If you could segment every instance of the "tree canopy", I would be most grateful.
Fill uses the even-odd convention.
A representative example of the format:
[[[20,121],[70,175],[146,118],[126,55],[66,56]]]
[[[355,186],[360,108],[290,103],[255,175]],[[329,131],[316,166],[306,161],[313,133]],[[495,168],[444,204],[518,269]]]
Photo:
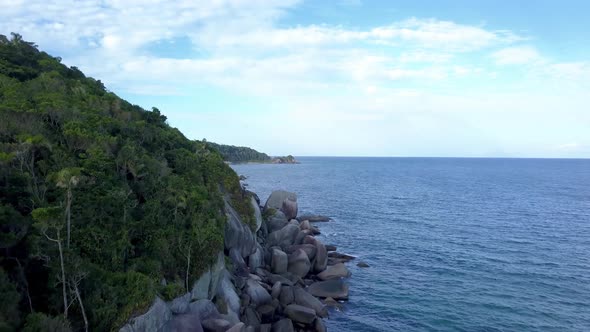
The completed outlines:
[[[212,145],[203,141],[192,141],[170,126],[157,108],[147,111],[122,99],[105,88],[101,81],[85,76],[79,69],[61,64],[61,59],[38,50],[34,44],[23,40],[17,33],[10,38],[0,35],[0,299],[0,330],[34,330],[50,326],[56,330],[115,330],[130,317],[147,309],[156,294],[166,298],[177,295],[212,262],[217,252],[223,250],[224,196],[228,197],[247,223],[253,221],[253,212],[235,174]],[[192,257],[187,271],[187,246]]]

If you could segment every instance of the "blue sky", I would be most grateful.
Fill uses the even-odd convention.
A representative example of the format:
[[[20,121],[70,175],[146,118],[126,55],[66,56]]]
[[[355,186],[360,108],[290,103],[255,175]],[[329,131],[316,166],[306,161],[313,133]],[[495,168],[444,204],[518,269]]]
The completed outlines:
[[[508,157],[590,157],[590,109],[588,105],[590,86],[590,1],[373,1],[363,0],[307,1],[290,0],[148,1],[123,0],[83,1],[0,1],[0,33],[18,32],[67,64],[78,66],[87,74],[102,80],[115,93],[148,109],[155,105],[168,116],[169,123],[184,132],[187,137],[250,147],[275,155],[425,156]]]

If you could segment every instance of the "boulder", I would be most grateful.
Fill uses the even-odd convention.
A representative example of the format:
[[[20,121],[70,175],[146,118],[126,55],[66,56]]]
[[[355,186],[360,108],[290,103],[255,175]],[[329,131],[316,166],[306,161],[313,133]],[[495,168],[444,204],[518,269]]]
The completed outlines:
[[[295,330],[293,324],[291,320],[287,318],[285,318],[275,322],[272,326],[272,332],[295,332]]]
[[[335,300],[331,297],[328,297],[324,299],[324,304],[329,307],[333,307],[339,309],[341,309],[342,305],[337,301]]]
[[[329,252],[338,250],[336,249],[338,248],[334,245],[325,245],[326,249]]]
[[[304,220],[303,222],[302,220],[299,226],[301,230],[306,230],[311,229],[312,225],[311,227],[309,220]]]
[[[254,196],[251,196],[251,204],[253,208],[256,225],[254,232],[258,232],[262,224],[262,219],[263,221],[262,214],[260,208],[260,207]]]
[[[211,268],[211,281],[209,285],[209,294],[208,299],[212,300],[217,293],[218,287],[221,279],[225,270],[225,257],[223,252],[219,252],[217,258],[216,262]]]
[[[329,280],[317,282],[309,286],[307,289],[311,295],[322,298],[332,297],[333,299],[340,300],[344,300],[348,299],[349,287],[343,280],[339,279],[333,279]]]
[[[278,246],[282,248],[285,248],[293,244],[298,233],[299,233],[299,229],[296,225],[288,224],[281,229],[271,232],[267,238],[267,247]]]
[[[295,244],[286,248],[286,252],[287,254],[291,254],[300,249],[304,250],[307,255],[309,260],[311,261],[315,258],[317,250],[316,246],[312,244]]]
[[[272,300],[271,296],[256,280],[248,279],[246,283],[246,292],[250,297],[250,301],[256,305],[256,306],[268,303]]]
[[[222,275],[222,277],[218,286],[218,290],[216,296],[216,303],[218,303],[218,310],[222,313],[226,314],[234,318],[239,318],[238,314],[240,309],[240,299],[232,283],[230,278],[230,274],[225,270]],[[224,305],[219,306],[220,303]]]
[[[295,283],[291,280],[281,275],[275,274],[269,274],[267,280],[268,278],[269,283],[272,284],[276,283],[277,281],[281,282],[282,285],[286,285],[293,286]]]
[[[281,291],[281,282],[278,281],[273,284],[271,292],[271,297],[274,299],[278,299],[280,295]]]
[[[204,299],[189,303],[189,314],[191,315],[200,317],[202,320],[213,317],[218,317],[219,313],[213,302],[207,299]]]
[[[327,252],[326,248],[323,243],[322,243],[318,240],[314,239],[317,252],[316,251],[316,256],[314,261],[313,270],[315,273],[319,273],[325,270],[327,266]]]
[[[256,246],[254,253],[249,256],[248,259],[248,265],[250,269],[250,271],[255,271],[257,267],[262,267],[264,264],[264,250],[261,246],[260,244],[256,243],[255,248]]]
[[[298,217],[296,218],[300,221],[307,220],[311,222],[327,222],[331,220],[331,218],[326,216],[318,215],[311,215],[307,214]]]
[[[283,190],[278,190],[272,192],[265,204],[264,209],[265,211],[269,209],[280,210],[286,215],[288,219],[296,218],[298,210],[297,201],[297,197],[295,193],[288,192]]]
[[[189,310],[189,306],[191,299],[191,293],[187,293],[184,295],[176,298],[169,302],[169,306],[172,313],[176,315],[180,314],[184,314],[188,312]]]
[[[250,228],[244,223],[242,221],[239,215],[227,201],[225,203],[225,213],[227,217],[224,234],[224,243],[225,249],[229,251],[230,249],[235,248],[239,251],[242,257],[246,257],[252,254],[255,250],[255,244],[256,242],[255,237]]]
[[[286,306],[295,302],[294,294],[294,290],[293,292],[294,287],[290,286],[283,286],[282,285],[281,290],[279,297],[279,301],[281,305]]]
[[[203,329],[207,332],[224,332],[228,330],[232,325],[230,322],[224,319],[218,318],[211,318],[201,321]]]
[[[246,325],[243,323],[241,322],[236,324],[226,331],[227,332],[244,332],[246,328]]]
[[[296,288],[292,291],[294,292],[295,303],[302,306],[310,308],[314,310],[317,316],[324,317],[328,317],[328,312],[324,305],[315,297],[302,288]]]
[[[239,249],[235,247],[229,250],[229,256],[232,262],[232,265],[235,270],[233,271],[243,271],[247,270],[247,266],[243,258]]]
[[[294,304],[289,304],[285,309],[285,314],[293,321],[305,324],[311,324],[316,318],[315,310],[300,305]]]
[[[317,277],[322,280],[334,279],[341,278],[345,278],[350,276],[351,274],[344,264],[343,263],[339,263],[332,266],[328,266],[327,269],[318,274]]]
[[[296,235],[294,242],[294,245],[299,245],[303,244],[304,239],[307,234],[305,232],[301,231]]]
[[[314,327],[316,332],[326,332],[327,330],[327,329],[323,321],[324,320],[317,318],[314,323]]]
[[[209,289],[212,277],[211,276],[211,272],[212,271],[208,270],[203,273],[195,283],[191,291],[191,299],[192,301],[196,300],[207,299],[209,298]]]
[[[259,332],[273,332],[271,331],[272,329],[272,325],[270,324],[262,324],[261,323]]]
[[[204,332],[201,321],[200,317],[198,315],[186,314],[181,314],[179,315],[174,315],[172,320],[167,323],[161,331],[180,332]]]
[[[280,274],[285,273],[288,269],[288,258],[287,254],[282,251],[278,249],[272,249],[271,264],[271,269],[273,273]]]
[[[362,268],[366,268],[370,267],[366,262],[362,261],[358,263],[357,262],[357,266]]]
[[[273,305],[269,304],[265,304],[260,306],[256,309],[260,316],[262,322],[270,322],[274,320],[275,309],[276,309]]]
[[[288,271],[302,278],[306,276],[310,270],[311,264],[308,257],[307,253],[302,249],[298,249],[289,256],[288,261],[289,262],[288,267]]]
[[[156,297],[155,301],[146,313],[132,319],[124,326],[120,330],[120,332],[147,331],[155,331],[159,330],[172,319],[172,312],[166,303],[158,297]]]
[[[282,228],[288,223],[288,219],[283,212],[276,210],[274,214],[268,219],[266,223],[268,232],[272,232],[278,230]]]
[[[249,326],[253,326],[256,328],[260,326],[260,317],[258,313],[251,307],[247,307],[244,312],[244,314],[242,318],[242,321],[246,323]]]

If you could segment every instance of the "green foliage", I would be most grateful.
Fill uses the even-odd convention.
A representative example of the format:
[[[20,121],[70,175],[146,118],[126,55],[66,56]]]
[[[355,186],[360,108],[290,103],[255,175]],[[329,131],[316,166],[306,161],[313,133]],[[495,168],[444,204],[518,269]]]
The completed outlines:
[[[20,295],[17,291],[15,285],[10,281],[2,268],[0,268],[0,300],[0,324],[0,331],[14,331],[19,324],[20,320],[20,314],[18,309],[18,305],[20,300]]]
[[[267,154],[259,152],[253,149],[246,147],[240,147],[231,145],[227,145],[212,143],[207,143],[211,146],[216,150],[219,151],[225,161],[234,163],[255,162],[270,162],[271,158]]]
[[[78,286],[90,323],[90,330],[113,330],[123,325],[126,320],[145,311],[158,293],[156,287],[162,279],[168,280],[170,286],[158,292],[167,299],[184,290],[188,254],[191,258],[189,277],[190,284],[215,260],[217,252],[223,250],[224,200],[229,201],[249,226],[254,224],[253,211],[246,193],[241,188],[237,176],[211,143],[189,140],[166,123],[166,118],[157,108],[147,111],[120,98],[108,91],[100,81],[87,77],[75,67],[69,68],[15,34],[10,39],[0,34],[0,170],[0,266],[17,285],[14,289],[7,286],[3,310],[9,310],[16,302],[16,328],[22,328],[29,293],[35,314],[27,316],[24,328],[33,331],[47,325],[56,330],[83,329],[81,307],[73,301],[65,321],[62,289],[66,288],[68,298],[73,298],[73,287]],[[264,154],[254,154],[250,151],[236,158],[267,158]],[[63,287],[62,270],[68,287]],[[66,242],[66,229],[72,240]],[[64,267],[59,266],[63,254]]]
[[[159,293],[162,299],[166,301],[172,300],[173,299],[187,292],[184,286],[179,282],[172,282],[170,283],[169,283],[165,286],[161,286]]]
[[[70,332],[71,330],[68,322],[62,317],[52,317],[42,313],[32,313],[27,316],[26,322],[24,327],[23,332]]]

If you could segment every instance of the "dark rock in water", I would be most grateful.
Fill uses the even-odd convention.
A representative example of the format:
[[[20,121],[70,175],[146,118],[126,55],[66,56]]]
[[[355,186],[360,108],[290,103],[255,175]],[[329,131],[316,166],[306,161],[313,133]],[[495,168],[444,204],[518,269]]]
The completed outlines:
[[[270,233],[267,239],[267,247],[278,246],[282,248],[285,248],[293,244],[297,235],[299,232],[299,228],[292,224],[288,224],[281,229]]]
[[[336,252],[330,252],[329,254],[328,252],[328,257],[335,258],[342,260],[343,260],[346,262],[351,261],[349,260],[354,260],[356,257],[349,255]]]
[[[322,319],[316,319],[314,323],[314,327],[316,332],[327,332],[327,329]]]
[[[357,266],[362,268],[366,268],[370,267],[369,264],[365,263],[367,262],[362,261],[358,263]]]
[[[327,269],[317,275],[318,278],[322,280],[326,280],[340,278],[345,278],[350,276],[351,274],[350,272],[343,263],[339,263],[337,264],[332,266],[328,266]]]
[[[247,179],[247,177],[243,175],[239,175],[239,180],[242,181]]]
[[[318,215],[303,215],[296,218],[300,221],[308,220],[310,222],[327,222],[331,220],[331,218],[326,216]]]
[[[309,293],[305,290],[301,288],[295,288],[294,291],[295,303],[302,306],[310,308],[314,310],[317,316],[323,317],[327,317],[328,315],[327,309],[325,307],[318,299]]]
[[[286,253],[278,249],[272,249],[271,268],[272,272],[277,274],[281,274],[287,272],[288,268],[288,257]]]
[[[289,264],[288,265],[288,271],[302,278],[306,276],[310,269],[311,265],[307,253],[302,249],[298,249],[288,257]]]
[[[337,300],[344,300],[348,299],[349,287],[343,280],[339,279],[333,279],[329,280],[317,282],[309,286],[308,289],[309,293],[317,297],[324,298],[331,297]]]
[[[328,254],[326,248],[323,243],[322,244],[319,240],[315,240],[315,245],[317,250],[316,257],[314,263],[313,270],[315,273],[319,273],[325,270],[327,266],[327,260]]]
[[[326,306],[333,307],[339,309],[341,309],[342,305],[337,301],[335,300],[331,297],[327,297],[324,301],[324,303]]]
[[[264,206],[264,210],[267,211],[268,209],[281,210],[287,217],[289,219],[295,218],[297,215],[298,206],[297,205],[297,194],[293,193],[282,190],[278,190],[272,192]],[[286,205],[283,204],[287,201]]]
[[[272,325],[272,332],[295,332],[293,324],[291,320],[287,318],[286,318],[277,322]]]
[[[293,287],[291,286],[283,286],[282,285],[281,290],[279,297],[280,304],[284,306],[294,303],[294,294]]]
[[[334,245],[325,245],[327,251],[330,252],[338,250],[336,249],[338,248]]]
[[[291,320],[305,324],[310,324],[314,321],[316,317],[315,310],[300,305],[294,304],[289,304],[285,309],[285,313]]]
[[[218,318],[210,318],[203,321],[202,320],[202,325],[203,329],[207,332],[224,332],[226,331],[232,326],[230,322],[226,320]]]

